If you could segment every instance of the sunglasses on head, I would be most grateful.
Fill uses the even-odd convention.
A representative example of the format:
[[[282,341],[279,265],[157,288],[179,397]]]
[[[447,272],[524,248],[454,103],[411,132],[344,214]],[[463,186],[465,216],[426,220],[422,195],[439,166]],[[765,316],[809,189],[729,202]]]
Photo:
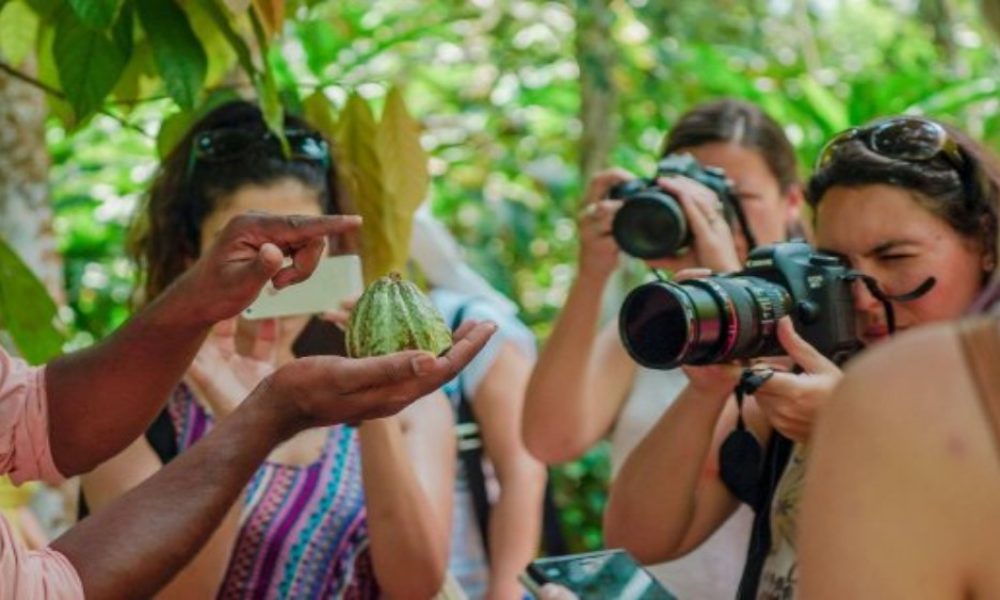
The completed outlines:
[[[967,202],[972,202],[974,192],[972,188],[969,162],[959,145],[939,123],[918,117],[897,117],[878,121],[867,126],[848,129],[832,138],[822,149],[815,167],[817,171],[835,160],[839,151],[846,142],[859,140],[871,151],[883,157],[915,163],[927,162],[941,156],[958,175],[962,184]]]
[[[194,137],[187,167],[186,176],[190,177],[197,163],[220,163],[236,160],[252,152],[261,153],[277,157],[284,157],[280,140],[270,131],[249,130],[232,128],[223,128],[201,132]],[[302,130],[291,129],[284,132],[290,152],[289,160],[315,163],[325,169],[331,165],[329,144],[319,134]]]
[[[916,117],[898,117],[879,121],[867,126],[848,129],[835,136],[823,147],[816,165],[817,169],[822,168],[835,159],[838,152],[845,142],[860,140],[870,150],[886,158],[916,162],[929,161],[939,156],[944,157],[953,168],[961,174],[965,169],[967,162],[957,142],[951,137],[943,126],[935,122]]]

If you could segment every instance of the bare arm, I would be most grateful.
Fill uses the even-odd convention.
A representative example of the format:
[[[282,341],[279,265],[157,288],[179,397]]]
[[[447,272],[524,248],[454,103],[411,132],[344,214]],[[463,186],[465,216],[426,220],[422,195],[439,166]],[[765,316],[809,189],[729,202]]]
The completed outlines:
[[[237,499],[230,508],[218,527],[193,559],[156,597],[163,599],[184,599],[196,597],[212,597],[217,593],[228,565],[233,545],[238,531],[240,503]],[[143,436],[121,453],[82,477],[82,489],[92,515],[101,510],[160,471],[164,465]]]
[[[500,488],[499,497],[491,509],[489,524],[490,587],[487,597],[495,600],[522,597],[523,592],[516,578],[536,554],[540,538],[543,494],[547,475],[544,466],[529,454],[521,438],[520,426],[524,392],[531,370],[531,361],[518,351],[513,344],[507,343],[501,347],[499,354],[475,391],[472,407],[482,436],[485,452],[495,469]]]
[[[609,547],[624,547],[646,564],[675,559],[697,548],[733,513],[739,504],[719,478],[719,447],[735,426],[737,413],[730,394],[738,369],[724,376],[723,371],[733,367],[707,367],[699,370],[714,382],[705,389],[689,384],[627,459],[613,483],[604,519],[605,536]],[[744,414],[748,427],[765,445],[769,431],[759,410],[749,401],[744,404]]]
[[[438,391],[424,401],[409,408],[397,417],[365,422],[360,428],[363,479],[365,487],[366,507],[374,568],[381,589],[390,598],[431,598],[441,589],[448,566],[454,479],[455,447],[451,409],[446,398]]]
[[[452,348],[446,356],[437,359],[423,352],[406,352],[383,357],[358,360],[329,357],[304,358],[284,366],[262,383],[245,403],[196,445],[163,468],[158,474],[69,531],[52,545],[74,565],[88,598],[145,598],[155,593],[188,562],[209,537],[267,453],[280,442],[309,427],[388,416],[409,405],[412,401],[437,389],[478,353],[496,327],[490,323],[461,329]]]
[[[996,447],[964,365],[953,332],[939,328],[905,334],[864,356],[848,372],[818,424],[807,473],[800,528],[801,598],[876,598],[953,599],[995,596],[1000,587],[994,560],[1000,549],[995,527],[1000,497]]]
[[[631,177],[626,171],[610,170],[599,174],[589,183],[579,224],[580,245],[579,272],[553,330],[542,350],[526,390],[523,420],[523,434],[526,447],[534,456],[547,463],[563,462],[575,458],[606,433],[612,424],[627,394],[635,368],[618,340],[616,330],[610,323],[598,337],[601,301],[605,287],[619,260],[619,249],[611,234],[611,223],[622,202],[603,200],[612,186]]]
[[[259,215],[241,215],[225,228],[214,247],[155,301],[106,340],[86,350],[54,360],[46,370],[50,445],[55,464],[61,473],[68,476],[86,472],[126,447],[147,427],[190,362],[213,322],[234,316],[251,303],[264,284],[273,278],[276,286],[284,286],[309,276],[323,251],[324,237],[356,229],[360,221],[355,217],[278,217]],[[283,252],[291,254],[295,263],[282,269]]]
[[[612,426],[627,396],[636,368],[622,346],[618,334],[616,321],[609,322],[598,335],[597,319],[603,287],[581,278],[574,283],[570,295],[551,335],[546,342],[530,378],[526,392],[523,419],[524,443],[534,456],[548,464],[575,459],[605,435]]]

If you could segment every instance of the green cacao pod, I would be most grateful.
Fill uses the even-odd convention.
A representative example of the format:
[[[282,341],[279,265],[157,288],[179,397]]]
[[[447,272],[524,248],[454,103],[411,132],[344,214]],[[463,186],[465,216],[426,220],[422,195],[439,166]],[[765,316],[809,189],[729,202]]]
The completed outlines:
[[[380,278],[369,286],[359,299],[351,314],[346,330],[346,345],[349,356],[359,358],[382,355],[405,350],[425,350],[439,356],[453,344],[451,332],[441,316],[426,296],[413,283],[403,280],[397,272],[386,276]]]

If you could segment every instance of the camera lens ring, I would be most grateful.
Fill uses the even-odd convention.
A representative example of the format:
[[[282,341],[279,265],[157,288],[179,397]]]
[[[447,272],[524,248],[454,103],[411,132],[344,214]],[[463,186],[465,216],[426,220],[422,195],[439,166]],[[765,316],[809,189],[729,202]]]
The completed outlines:
[[[719,329],[721,344],[712,351],[707,353],[705,357],[708,362],[690,363],[693,364],[712,364],[716,362],[716,357],[728,355],[733,349],[736,343],[738,334],[738,321],[736,317],[736,309],[732,295],[719,283],[715,276],[702,279],[690,280],[689,283],[705,288],[715,297],[717,303],[721,308]],[[701,323],[699,322],[699,335]]]

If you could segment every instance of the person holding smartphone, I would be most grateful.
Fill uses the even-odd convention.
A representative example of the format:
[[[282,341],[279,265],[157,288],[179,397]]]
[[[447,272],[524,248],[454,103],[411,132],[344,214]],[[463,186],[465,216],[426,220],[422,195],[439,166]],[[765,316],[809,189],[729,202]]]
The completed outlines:
[[[455,448],[448,402],[438,391],[394,417],[297,434],[270,454],[209,544],[164,592],[161,597],[298,597],[347,596],[356,598],[433,596],[441,587],[447,567]],[[286,159],[277,140],[269,133],[258,107],[244,101],[218,106],[199,121],[162,164],[152,188],[136,248],[148,301],[152,301],[206,249],[232,218],[247,211],[275,214],[335,214],[344,212],[329,143],[301,120],[288,116],[284,125],[292,156]],[[240,353],[237,322],[231,321],[216,327],[152,428],[124,452],[83,479],[83,491],[90,509],[98,513],[116,498],[192,448],[198,440],[234,415],[247,391],[294,360],[292,346],[309,319],[308,315],[262,322]]]

